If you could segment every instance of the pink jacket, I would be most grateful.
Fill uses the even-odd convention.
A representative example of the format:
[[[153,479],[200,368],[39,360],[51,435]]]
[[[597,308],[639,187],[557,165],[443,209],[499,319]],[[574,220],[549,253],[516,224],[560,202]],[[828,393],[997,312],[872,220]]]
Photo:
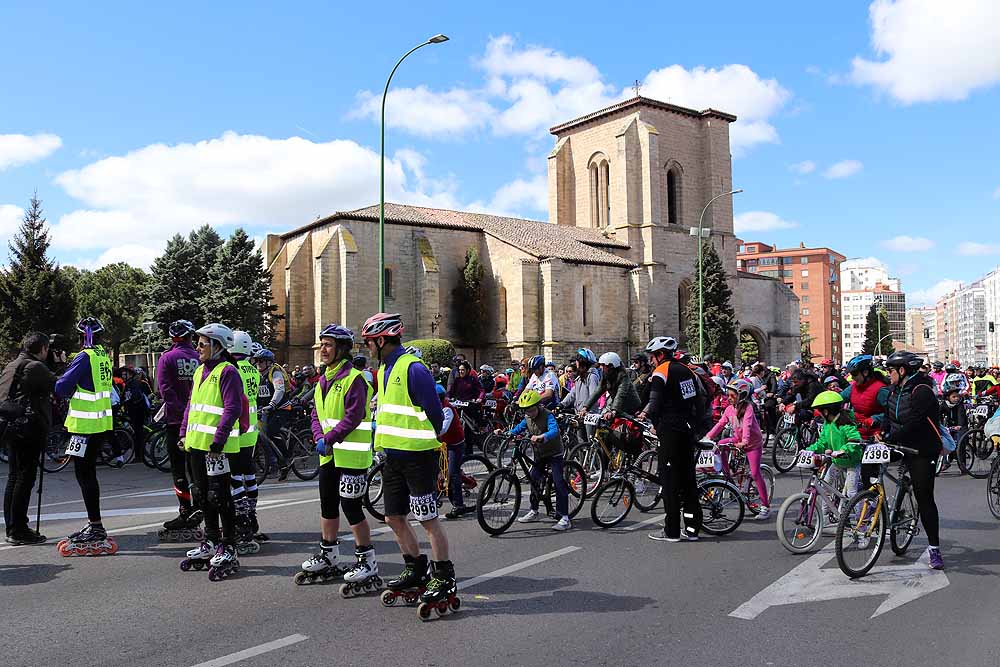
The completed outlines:
[[[730,405],[726,407],[722,416],[716,424],[706,436],[706,439],[715,440],[722,432],[727,423],[733,424],[731,441],[745,451],[759,450],[763,448],[763,437],[752,407],[748,405],[744,411],[742,424],[737,417],[736,407]]]

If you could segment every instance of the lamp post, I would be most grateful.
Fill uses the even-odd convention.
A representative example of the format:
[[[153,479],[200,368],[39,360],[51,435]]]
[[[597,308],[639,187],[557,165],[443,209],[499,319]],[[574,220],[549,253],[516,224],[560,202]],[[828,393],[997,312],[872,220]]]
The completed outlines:
[[[380,172],[379,213],[378,246],[378,266],[379,270],[378,283],[379,296],[378,301],[380,312],[384,312],[384,301],[385,297],[384,286],[385,257],[384,252],[384,208],[385,204],[384,191],[385,134],[385,111],[387,94],[391,80],[398,67],[406,58],[417,50],[427,45],[440,43],[448,41],[448,37],[442,34],[438,34],[411,49],[400,58],[392,69],[386,82],[382,99],[381,110]]]
[[[882,341],[892,336],[891,332],[887,334],[879,339],[876,345],[876,356],[881,357],[881,345]]]
[[[705,237],[703,226],[703,220],[705,214],[714,201],[722,197],[742,193],[744,189],[737,189],[714,196],[710,199],[703,209],[700,216],[697,230],[692,229],[690,234],[698,236],[698,292],[699,314],[699,358],[704,359],[703,338],[703,237]]]
[[[143,332],[147,334],[146,338],[147,346],[147,366],[151,380],[155,379],[155,370],[152,363],[151,340],[152,335],[159,332],[160,326],[158,322],[152,321],[146,321],[141,324]]]

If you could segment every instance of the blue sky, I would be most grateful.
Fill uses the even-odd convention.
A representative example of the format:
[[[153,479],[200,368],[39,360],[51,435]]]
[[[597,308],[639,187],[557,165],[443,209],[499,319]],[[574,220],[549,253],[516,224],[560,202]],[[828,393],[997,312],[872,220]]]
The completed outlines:
[[[173,3],[168,9],[129,3],[101,3],[99,12],[74,3],[4,3],[0,18],[0,236],[9,236],[35,188],[53,225],[54,251],[61,261],[87,266],[123,259],[145,266],[170,236],[208,221],[225,231],[242,224],[255,236],[296,226],[331,212],[377,201],[378,105],[384,78],[401,53],[437,32],[448,34],[452,41],[419,50],[399,68],[389,100],[387,188],[391,199],[436,206],[494,211],[545,220],[545,157],[553,141],[546,128],[624,97],[635,79],[643,80],[643,94],[697,108],[711,106],[740,115],[733,137],[737,222],[744,238],[786,245],[827,245],[850,257],[878,257],[920,302],[958,281],[971,281],[999,264],[1000,172],[998,165],[1000,91],[1000,4],[990,0],[882,0],[803,8],[803,3],[716,3],[710,12],[695,4],[520,3],[297,3],[292,10],[274,3]]]

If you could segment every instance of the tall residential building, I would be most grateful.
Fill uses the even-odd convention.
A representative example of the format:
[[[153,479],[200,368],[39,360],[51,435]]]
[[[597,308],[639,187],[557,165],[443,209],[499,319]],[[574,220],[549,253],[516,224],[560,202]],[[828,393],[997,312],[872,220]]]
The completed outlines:
[[[958,326],[957,317],[957,292],[952,292],[939,298],[935,306],[936,332],[936,350],[940,360],[947,361],[958,358],[957,339]]]
[[[989,365],[997,365],[1000,361],[1000,266],[998,268],[985,276],[981,281],[984,289],[986,330],[986,350]]]
[[[737,270],[780,279],[800,298],[800,321],[808,325],[809,333],[814,339],[811,345],[811,354],[817,359],[828,357],[840,362],[845,358],[841,350],[840,283],[840,264],[845,260],[844,256],[828,248],[806,248],[803,243],[797,248],[781,249],[759,242],[746,242],[739,245],[737,257]]]
[[[844,261],[841,265],[841,283],[842,291],[860,291],[876,289],[878,285],[895,292],[902,292],[900,279],[890,277],[883,264],[874,258],[865,259],[852,259]]]
[[[934,306],[919,307],[906,310],[906,329],[905,342],[910,348],[924,352],[928,361],[945,360],[937,354],[937,329],[936,310]]]
[[[986,309],[985,298],[985,290],[979,281],[969,286],[959,289],[957,293],[957,320],[958,324],[957,341],[957,357],[965,365],[985,365],[987,361],[986,342],[987,327],[985,313]]]
[[[880,283],[875,283],[873,288],[847,291],[844,281],[844,290],[841,294],[842,313],[843,353],[845,361],[860,353],[865,339],[868,312],[873,304],[885,310],[889,324],[889,330],[878,332],[882,338],[891,334],[892,340],[901,343],[905,341],[906,323],[905,293],[892,290]]]

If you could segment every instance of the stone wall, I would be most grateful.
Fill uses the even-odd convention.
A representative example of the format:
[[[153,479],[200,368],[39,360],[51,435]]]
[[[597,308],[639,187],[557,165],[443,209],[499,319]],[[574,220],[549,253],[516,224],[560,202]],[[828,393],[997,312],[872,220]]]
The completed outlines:
[[[763,334],[766,346],[762,351],[762,361],[770,365],[783,366],[801,356],[799,329],[799,298],[780,281],[741,273],[735,283],[733,305],[741,327],[751,329],[757,335]]]

